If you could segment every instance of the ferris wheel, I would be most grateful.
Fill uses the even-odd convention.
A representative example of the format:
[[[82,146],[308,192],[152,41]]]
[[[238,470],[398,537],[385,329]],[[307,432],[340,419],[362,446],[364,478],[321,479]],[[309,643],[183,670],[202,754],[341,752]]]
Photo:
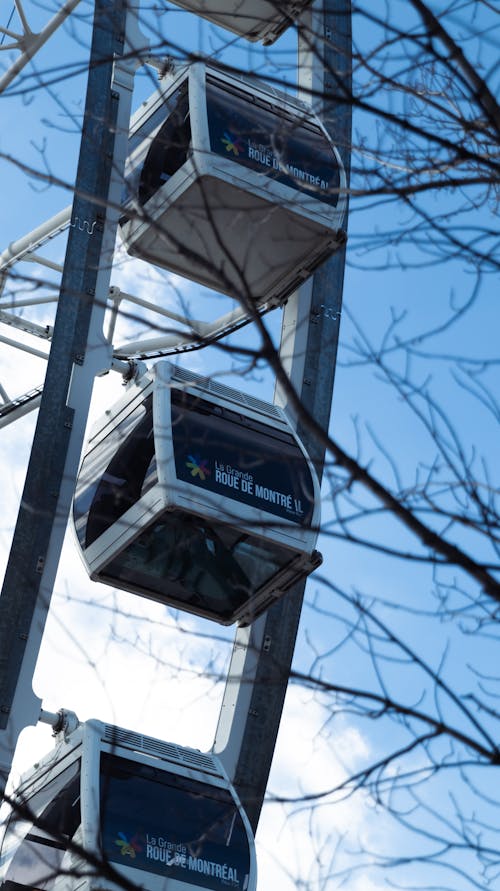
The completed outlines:
[[[5,784],[19,731],[40,719],[54,723],[56,748],[19,789],[18,813],[44,785],[55,782],[60,810],[77,791],[82,807],[61,857],[74,857],[73,843],[96,856],[103,842],[84,828],[109,818],[97,815],[90,788],[115,783],[123,775],[149,777],[152,768],[162,788],[175,789],[187,813],[196,797],[209,801],[190,837],[204,839],[209,819],[217,828],[207,851],[173,833],[170,855],[141,836],[140,845],[151,846],[148,887],[156,886],[154,876],[170,877],[168,888],[219,887],[224,868],[215,836],[227,831],[241,847],[225,868],[235,887],[255,888],[254,839],[278,729],[306,579],[322,561],[315,547],[319,526],[319,485],[324,451],[316,431],[328,427],[340,312],[347,208],[349,122],[334,103],[315,98],[331,91],[331,75],[350,51],[344,4],[242,2],[221,4],[191,0],[177,5],[246,39],[270,44],[290,27],[299,29],[299,97],[213,60],[178,61],[157,56],[140,29],[138,12],[96,2],[86,106],[73,202],[10,243],[0,255],[0,322],[2,343],[48,364],[44,384],[34,380],[23,392],[0,380],[0,426],[5,427],[38,407],[39,416],[25,488],[0,601],[0,630],[5,647],[0,734],[0,770]],[[162,741],[123,743],[128,732],[45,712],[30,686],[66,527],[72,500],[76,542],[91,578],[225,624],[237,623],[234,650],[210,766],[195,767],[184,752],[157,764],[150,754]],[[170,364],[166,359],[205,349],[250,324],[265,338],[264,315],[282,307],[282,342],[272,367],[277,378],[274,404]],[[205,305],[200,318],[170,307],[160,293],[130,292],[114,284],[117,232],[121,252],[231,298],[233,305],[220,313]],[[22,33],[7,23],[0,31],[18,56],[0,80],[0,90],[7,91],[37,52],[75,11],[79,0],[65,3],[35,35],[20,0],[14,2]],[[123,377],[127,394],[96,424],[78,469],[94,378],[111,370]],[[5,887],[53,887],[42,878],[26,878],[12,848],[2,880]],[[141,64],[154,73],[155,90],[131,117],[135,73]],[[119,341],[121,319],[146,315],[143,331]],[[27,266],[38,269],[36,295],[26,295]],[[67,238],[64,264],[55,260],[51,245]],[[265,701],[267,718],[259,727],[249,719]],[[40,308],[55,308],[54,324],[40,323]],[[44,841],[32,842],[33,822],[26,835],[39,861]],[[93,786],[84,786],[84,760],[95,774]],[[128,846],[131,828],[112,829]],[[33,508],[42,509],[47,522],[35,523]],[[35,821],[50,818],[36,803]]]

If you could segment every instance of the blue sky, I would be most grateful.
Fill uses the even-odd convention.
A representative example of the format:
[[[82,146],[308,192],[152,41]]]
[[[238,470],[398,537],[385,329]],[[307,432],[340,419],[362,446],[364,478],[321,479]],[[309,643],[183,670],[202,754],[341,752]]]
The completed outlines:
[[[368,341],[376,355],[395,314],[399,319],[387,364],[394,376],[409,368],[421,394],[414,397],[426,416],[421,393],[434,393],[452,421],[475,475],[497,490],[498,418],[462,386],[474,379],[498,392],[498,365],[480,366],[480,361],[498,355],[497,279],[489,271],[480,278],[462,256],[426,265],[428,243],[402,246],[380,238],[378,249],[365,249],[383,229],[409,231],[413,216],[403,204],[353,199],[340,348],[332,410],[331,433],[390,487],[398,485],[392,460],[409,490],[435,460],[436,449],[429,432],[380,369],[366,359]],[[206,750],[212,743],[232,636],[204,621],[167,614],[161,607],[89,582],[69,531],[34,685],[47,709],[74,708],[82,719],[97,717]],[[409,667],[401,651],[386,641],[376,644],[387,659],[374,659],[353,601],[359,596],[462,695],[487,691],[492,703],[498,691],[492,676],[498,633],[486,603],[483,630],[478,623],[477,592],[455,570],[444,570],[446,579],[458,581],[446,605],[430,568],[346,543],[329,494],[339,479],[327,469],[324,490],[323,567],[308,584],[295,661],[296,668],[341,683],[379,689],[387,685],[394,695],[459,720],[447,697],[438,695],[420,667]],[[67,77],[68,65],[85,66],[90,4],[83,0],[77,18],[50,42],[34,63],[39,74],[26,76],[3,101],[0,171],[4,212],[0,219],[0,250],[70,202],[69,189],[35,179],[6,155],[71,185],[74,174],[85,77]],[[293,889],[299,879],[310,889],[337,889],[341,878],[347,891],[373,891],[387,886],[388,875],[372,866],[386,852],[432,850],[432,840],[420,841],[362,792],[351,797],[327,796],[314,812],[298,804],[266,804],[258,833],[260,888]],[[406,738],[405,725],[372,720],[336,706],[331,697],[293,685],[289,690],[269,786],[271,794],[294,796],[329,789]],[[293,81],[294,42],[288,37],[269,50],[233,45],[232,39],[182,12],[170,12],[158,25],[189,50],[218,53],[226,60]],[[1,536],[2,564],[7,555],[28,456],[34,421],[32,414],[1,431],[0,446],[5,474]],[[196,286],[126,259],[121,253],[111,283],[148,299],[176,300],[179,292],[202,317],[211,299]],[[434,812],[445,800],[444,815],[454,825],[457,799],[468,814],[478,805],[470,786],[444,774],[422,788],[422,802],[416,807],[417,788],[394,796],[429,831],[440,823]],[[425,868],[414,863],[391,876],[409,886],[472,888],[478,866],[462,855],[466,877],[446,871],[435,862]],[[44,363],[2,345],[0,381],[12,397],[42,380]],[[359,531],[364,537],[419,553],[419,547],[397,522],[376,514],[361,521]],[[400,342],[429,331],[449,317],[450,307],[464,306],[477,284],[478,296],[468,311],[438,337],[415,341],[410,359]],[[122,393],[118,374],[97,381],[91,414],[95,418]],[[51,746],[48,728],[27,731],[17,762],[20,767]],[[248,376],[224,379],[271,401],[274,382],[266,368]],[[215,348],[185,358],[187,368],[229,373],[228,360]],[[468,48],[486,72],[495,52],[492,28],[487,40],[470,41]],[[442,192],[428,197],[428,211],[443,214],[455,207],[455,196]],[[377,121],[355,115],[355,141],[375,139]],[[469,550],[483,556],[483,543],[468,529],[455,533]],[[474,210],[473,225],[495,227],[490,205]],[[150,74],[139,76],[135,103],[150,94]],[[53,319],[50,304],[28,315],[44,324]],[[62,260],[65,238],[58,238],[47,249],[54,259]],[[426,759],[416,751],[405,765],[416,770]],[[368,42],[369,26],[358,21],[356,38]],[[366,507],[376,503],[355,488],[351,495]],[[467,8],[456,11],[456,21],[470,27]],[[137,332],[123,321],[116,340]],[[34,4],[28,7],[37,23],[47,14]],[[349,597],[351,602],[320,583],[321,576]],[[484,823],[493,822],[492,813],[482,797]],[[406,4],[391,6],[404,24]],[[278,333],[280,310],[268,322]],[[472,210],[464,201],[463,220],[470,222]],[[27,276],[40,271],[26,265],[18,268]],[[355,509],[344,500],[336,503],[345,511]],[[441,477],[443,488],[449,480],[445,468]],[[25,292],[25,281],[13,285]]]

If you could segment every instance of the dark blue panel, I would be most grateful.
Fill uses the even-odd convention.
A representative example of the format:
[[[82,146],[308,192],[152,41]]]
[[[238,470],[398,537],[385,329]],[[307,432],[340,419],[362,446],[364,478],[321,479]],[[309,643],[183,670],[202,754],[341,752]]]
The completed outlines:
[[[229,792],[201,782],[103,753],[101,776],[101,819],[103,852],[112,862],[215,891],[231,888],[243,891],[250,866],[249,844],[241,816]]]
[[[172,433],[177,478],[194,486],[260,509],[303,526],[311,526],[314,506],[314,492],[312,478],[307,461],[292,435],[271,426],[250,419],[238,413],[173,389],[172,394]]]
[[[271,105],[240,92],[219,86],[209,80],[207,84],[207,107],[211,150],[277,181],[335,207],[338,203],[340,179],[339,163],[324,133],[317,127],[300,119],[300,112],[293,118]]]

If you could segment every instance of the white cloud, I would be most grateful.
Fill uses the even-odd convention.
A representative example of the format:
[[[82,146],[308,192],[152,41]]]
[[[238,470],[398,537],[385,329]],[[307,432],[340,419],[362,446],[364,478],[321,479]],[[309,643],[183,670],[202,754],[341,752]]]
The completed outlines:
[[[263,809],[257,835],[259,867],[266,877],[265,886],[287,891],[303,887],[309,891],[338,887],[332,876],[342,866],[342,856],[338,848],[339,842],[351,838],[353,844],[371,818],[362,796],[343,798],[331,795],[321,796],[346,779],[346,770],[342,762],[348,753],[350,765],[358,765],[370,753],[367,741],[342,718],[338,720],[334,741],[321,733],[325,718],[325,711],[318,702],[312,700],[308,692],[292,686],[288,691],[268,786],[268,797]],[[355,879],[344,886],[351,891],[357,891],[361,887]],[[297,800],[279,804],[273,799],[281,797]],[[362,885],[375,891],[377,885]],[[319,798],[307,800],[316,794]]]

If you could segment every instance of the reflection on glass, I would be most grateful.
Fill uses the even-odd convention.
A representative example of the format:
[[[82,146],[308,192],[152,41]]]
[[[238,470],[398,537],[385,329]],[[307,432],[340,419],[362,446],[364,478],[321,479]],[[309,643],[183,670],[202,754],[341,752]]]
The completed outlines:
[[[152,407],[152,397],[148,396],[144,402],[122,420],[85,458],[79,475],[78,486],[74,504],[75,527],[82,547],[88,547],[133,505],[157,482],[157,473],[154,446]]]
[[[213,615],[228,622],[250,598],[283,567],[291,561],[291,552],[285,548],[242,533],[215,522],[208,523],[178,511],[164,513],[160,519],[145,530],[117,557],[108,564],[101,575],[118,586],[128,586],[133,590],[140,589],[168,602]]]

